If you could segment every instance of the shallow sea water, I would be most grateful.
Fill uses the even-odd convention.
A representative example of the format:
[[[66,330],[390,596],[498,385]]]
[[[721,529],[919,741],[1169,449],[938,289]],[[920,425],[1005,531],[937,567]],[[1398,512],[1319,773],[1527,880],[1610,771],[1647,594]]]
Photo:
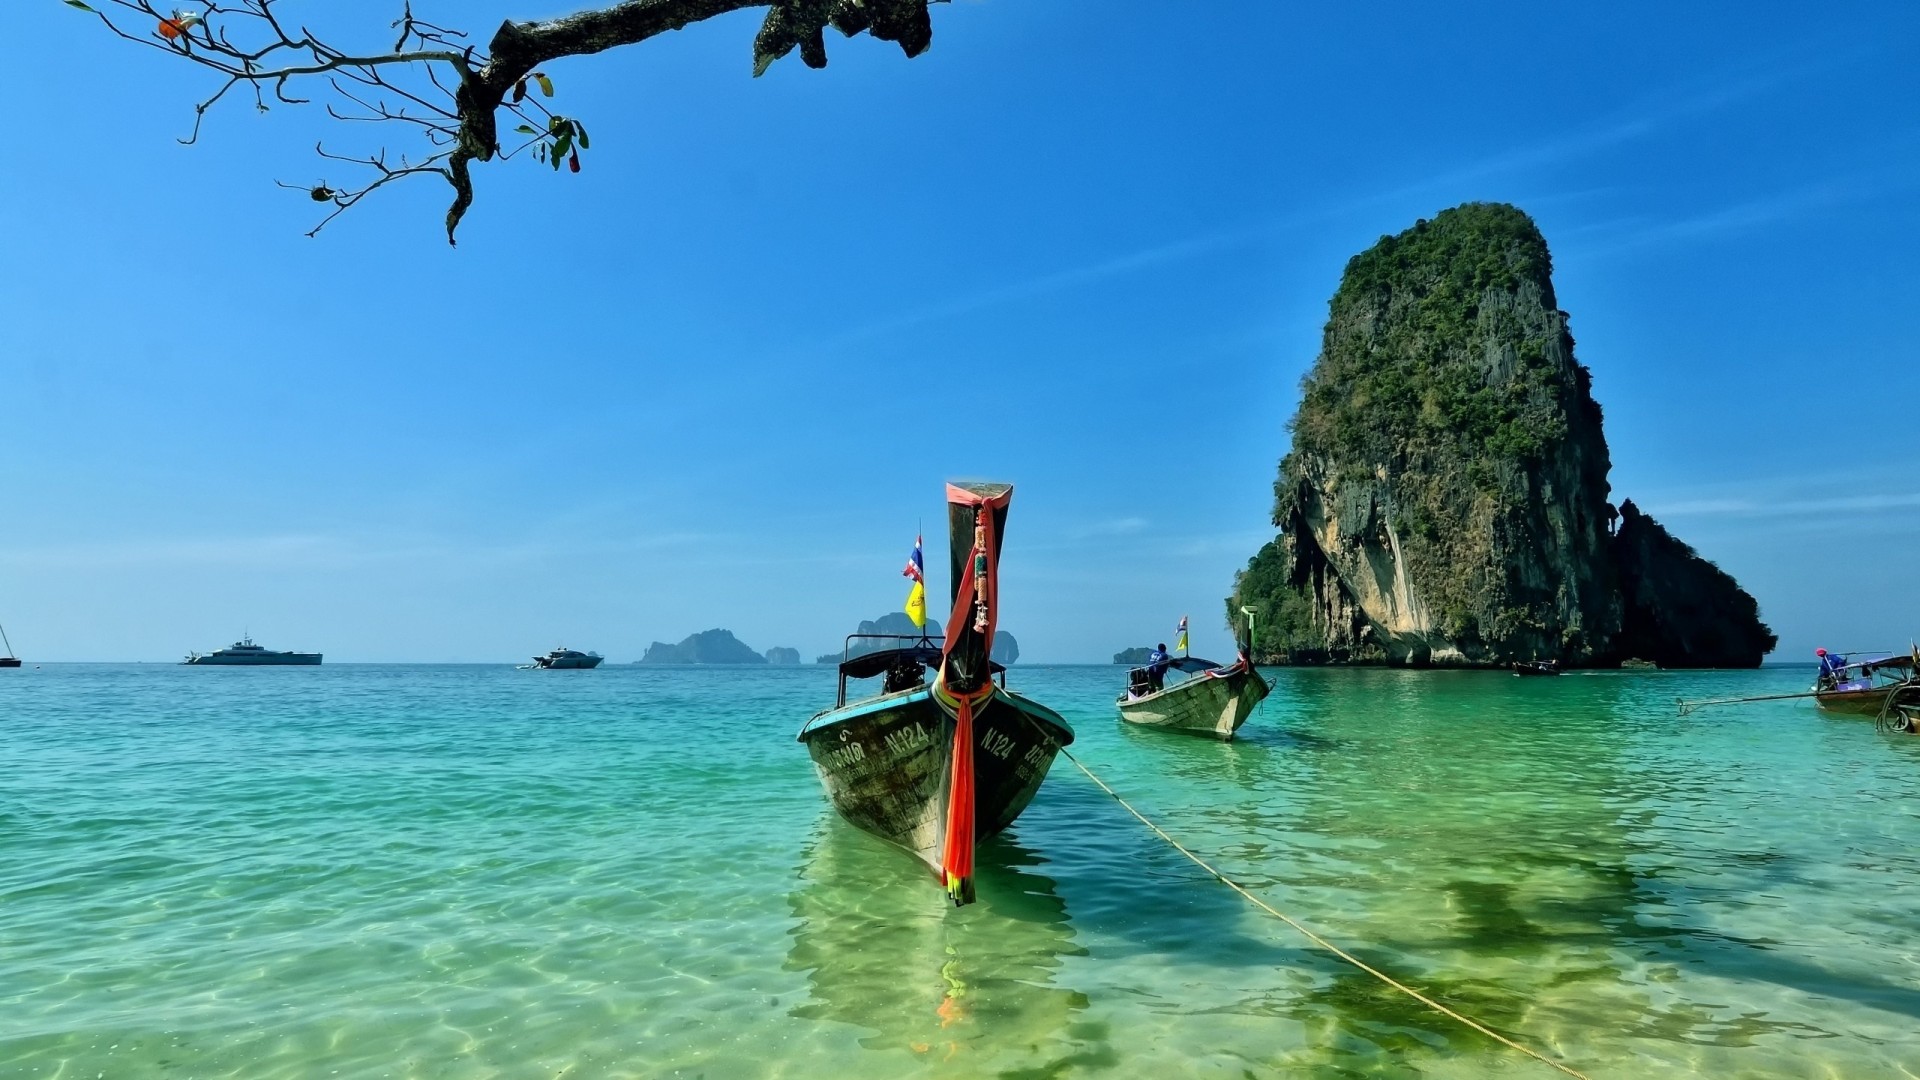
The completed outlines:
[[[483,666],[222,670],[164,666],[54,665],[0,673],[0,1077],[545,1077],[1544,1077],[1558,1075],[1414,1004],[1323,953],[1201,872],[1138,824],[1063,758],[1009,835],[980,847],[979,905],[954,911],[915,863],[835,818],[793,733],[834,691],[828,669],[523,671]],[[1378,966],[1594,1077],[1920,1077],[1920,742],[1790,700],[1676,716],[1675,698],[1798,691],[1809,672],[1579,674],[1526,680],[1490,673],[1276,670],[1277,690],[1233,745],[1123,728],[1110,708],[1123,668],[1015,667],[1013,684],[1074,722],[1078,756],[1165,828],[1277,906]]]

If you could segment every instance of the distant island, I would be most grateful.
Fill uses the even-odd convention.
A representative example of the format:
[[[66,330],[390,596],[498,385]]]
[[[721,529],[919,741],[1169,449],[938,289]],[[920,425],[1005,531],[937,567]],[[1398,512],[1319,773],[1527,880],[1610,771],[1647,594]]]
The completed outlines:
[[[782,666],[797,665],[801,663],[801,654],[796,648],[772,647],[765,654],[765,660],[770,665]]]
[[[904,638],[918,638],[922,632],[904,612],[893,612],[874,620],[862,621],[855,630],[855,635],[885,635]],[[992,650],[992,659],[1004,665],[1010,665],[1017,661],[1019,653],[1018,641],[1005,630],[996,630]],[[855,637],[848,644],[847,656],[851,657],[907,644],[887,637]],[[837,665],[844,659],[840,652],[819,655],[815,663]],[[941,626],[937,619],[928,618],[925,634],[938,638],[941,634]]]
[[[1256,609],[1255,642],[1262,662],[1482,666],[1552,659],[1568,666],[1613,667],[1633,657],[1664,667],[1756,667],[1776,643],[1751,594],[1631,503],[1610,502],[1610,458],[1588,369],[1576,361],[1566,313],[1557,307],[1547,243],[1530,217],[1511,205],[1472,203],[1441,212],[1351,258],[1332,301],[1320,353],[1306,378],[1275,487],[1274,537],[1236,577],[1227,622],[1238,627],[1243,605]]]
[[[1126,649],[1113,655],[1113,664],[1136,666],[1146,664],[1152,651],[1152,647],[1143,646]]]
[[[645,664],[717,665],[766,665],[770,659],[741,642],[727,629],[712,629],[693,634],[676,645],[657,641],[652,643],[638,663]]]

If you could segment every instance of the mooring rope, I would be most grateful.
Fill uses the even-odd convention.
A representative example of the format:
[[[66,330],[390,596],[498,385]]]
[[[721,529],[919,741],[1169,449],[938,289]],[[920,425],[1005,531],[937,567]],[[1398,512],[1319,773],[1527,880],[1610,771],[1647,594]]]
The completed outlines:
[[[1306,926],[1273,907],[1256,895],[1212,866],[1144,815],[1062,745],[1059,750],[1090,779],[1137,819],[1191,861],[1258,907],[1287,924],[1318,946],[1431,1009],[1545,1065],[1579,1080],[1591,1080],[1586,1075],[1491,1029],[1485,1025],[1460,1013],[1387,975],[1325,939]]]

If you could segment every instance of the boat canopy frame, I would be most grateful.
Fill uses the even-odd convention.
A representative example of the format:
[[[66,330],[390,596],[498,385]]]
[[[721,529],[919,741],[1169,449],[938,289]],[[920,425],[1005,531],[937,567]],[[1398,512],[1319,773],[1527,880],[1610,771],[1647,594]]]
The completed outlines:
[[[942,659],[944,635],[907,635],[856,633],[847,636],[843,644],[843,660],[838,666],[838,680],[835,709],[847,706],[847,683],[849,678],[867,679],[883,675],[901,660],[911,660],[936,670]],[[874,650],[855,655],[851,652],[854,639],[905,642],[902,646]],[[1006,689],[1006,666],[991,660],[989,664],[990,675],[998,676],[1000,689]]]

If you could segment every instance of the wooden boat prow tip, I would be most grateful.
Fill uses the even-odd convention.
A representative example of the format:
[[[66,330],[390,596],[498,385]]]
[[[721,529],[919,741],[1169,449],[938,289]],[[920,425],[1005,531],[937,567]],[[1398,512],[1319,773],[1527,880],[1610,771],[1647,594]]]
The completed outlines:
[[[1073,742],[1072,728],[1057,713],[1005,687],[1005,669],[989,656],[997,605],[997,563],[1012,487],[1004,484],[948,484],[953,609],[945,637],[893,638],[899,646],[842,659],[835,706],[812,717],[799,732],[833,806],[848,822],[910,853],[945,883],[956,905],[972,902],[972,845],[1004,830],[1031,802],[1060,748]],[[884,676],[880,694],[849,702],[846,681]],[[853,635],[869,641],[886,635]]]
[[[1229,666],[1194,657],[1171,658],[1167,666],[1190,677],[1157,690],[1139,684],[1138,677],[1147,674],[1143,667],[1130,671],[1130,687],[1115,700],[1122,720],[1144,727],[1207,736],[1230,741],[1271,689],[1271,685],[1244,656]]]

